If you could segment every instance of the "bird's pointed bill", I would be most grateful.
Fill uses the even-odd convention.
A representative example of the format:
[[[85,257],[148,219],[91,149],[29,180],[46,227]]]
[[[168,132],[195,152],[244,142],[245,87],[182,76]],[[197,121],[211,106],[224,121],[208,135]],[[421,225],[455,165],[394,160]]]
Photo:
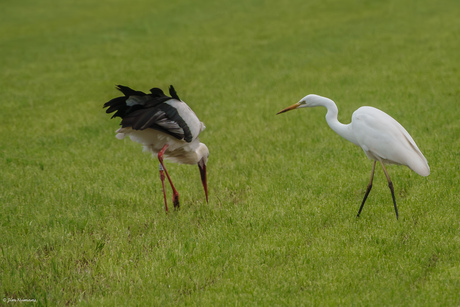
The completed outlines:
[[[208,203],[208,199],[207,182],[207,177],[206,168],[206,164],[202,163],[202,161],[201,160],[198,164],[198,168],[199,167],[202,184],[205,192],[206,200]]]
[[[278,112],[277,115],[288,111],[293,110],[299,107],[300,105],[300,103],[296,103],[296,104],[290,106]]]

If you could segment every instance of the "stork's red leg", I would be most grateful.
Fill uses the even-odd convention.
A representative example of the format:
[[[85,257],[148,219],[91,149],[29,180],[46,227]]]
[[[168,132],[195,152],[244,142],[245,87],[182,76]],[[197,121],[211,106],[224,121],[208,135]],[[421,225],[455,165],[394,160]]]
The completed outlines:
[[[158,158],[161,165],[166,175],[173,191],[173,203],[175,208],[178,207],[179,207],[179,195],[173,184],[165,166],[163,162],[163,155],[166,150],[169,146],[168,144],[165,144],[158,154]]]
[[[161,164],[159,166],[160,177],[162,184],[164,199],[165,204],[165,208],[166,212],[168,212],[167,201],[165,187],[164,181],[165,179],[164,170]]]

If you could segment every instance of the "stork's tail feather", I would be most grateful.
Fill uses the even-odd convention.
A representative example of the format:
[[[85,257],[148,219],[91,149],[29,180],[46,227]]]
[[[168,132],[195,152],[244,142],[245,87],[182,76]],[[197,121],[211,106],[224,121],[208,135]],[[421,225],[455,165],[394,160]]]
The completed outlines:
[[[147,95],[145,93],[141,91],[137,91],[130,88],[126,86],[121,85],[117,85],[116,88],[117,89],[122,92],[125,96],[143,96]]]
[[[123,96],[124,97],[119,97],[115,98],[104,104],[103,108],[108,108],[106,111],[107,114],[117,111],[112,117],[112,118],[120,115],[118,114],[117,114],[120,110],[124,110],[127,109],[126,102],[126,100],[127,98]],[[120,112],[123,113],[124,113],[124,111]]]
[[[150,88],[151,96],[158,98],[161,98],[165,96],[164,92],[159,88],[152,88],[151,90]]]
[[[150,90],[151,94],[147,94],[141,91],[134,90],[129,87],[121,85],[115,87],[125,95],[123,96],[112,99],[104,104],[104,108],[108,108],[105,112],[109,114],[115,112],[112,118],[119,117],[125,120],[125,118],[140,109],[151,109],[156,114],[157,110],[153,109],[164,103],[172,98],[175,99],[180,100],[172,85],[169,90],[172,97],[166,96],[160,88],[153,88]],[[127,122],[122,122],[123,126],[127,125]]]
[[[117,85],[115,88],[122,92],[125,96],[118,97],[111,100],[105,103],[103,107],[108,108],[105,112],[109,114],[115,112],[112,118],[116,117],[120,117],[122,118],[132,110],[132,107],[126,103],[130,96],[145,96],[146,94],[140,91],[134,90],[126,86],[121,85]]]
[[[169,92],[172,98],[179,100],[181,100],[177,94],[177,93],[174,88],[173,85],[170,85]]]

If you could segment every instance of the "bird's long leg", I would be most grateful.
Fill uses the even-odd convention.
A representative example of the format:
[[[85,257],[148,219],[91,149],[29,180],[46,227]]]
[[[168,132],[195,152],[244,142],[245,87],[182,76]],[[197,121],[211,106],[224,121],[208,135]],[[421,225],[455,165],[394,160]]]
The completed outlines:
[[[367,187],[367,189],[363,200],[358,212],[357,217],[359,217],[362,210],[365,202],[372,188],[373,179],[375,170],[376,161],[374,160],[372,171],[369,183]]]
[[[162,184],[164,199],[165,204],[165,208],[166,212],[168,212],[167,201],[166,195],[165,186],[164,182],[165,178],[163,166],[162,167],[161,162],[159,166],[160,177]]]
[[[383,169],[386,176],[388,182],[388,186],[389,186],[391,192],[394,205],[396,216],[397,220],[399,216],[396,203],[395,198],[393,185],[388,173],[382,161],[379,160],[380,163]]]
[[[163,155],[166,150],[169,146],[168,144],[165,144],[158,154],[158,158],[163,169],[170,184],[173,191],[173,201],[174,207],[179,207],[179,195],[173,184],[165,166],[163,162]]]

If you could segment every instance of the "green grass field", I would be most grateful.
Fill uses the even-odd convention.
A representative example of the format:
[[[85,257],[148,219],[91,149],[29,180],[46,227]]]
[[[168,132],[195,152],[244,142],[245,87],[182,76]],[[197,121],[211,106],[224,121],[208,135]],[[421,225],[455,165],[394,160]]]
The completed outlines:
[[[460,185],[460,2],[453,0],[416,0],[182,1],[55,1],[5,0],[0,3],[0,122],[0,304],[18,306],[20,300],[34,300],[34,306],[48,305],[119,306],[161,306],[170,305],[229,306],[460,306],[460,213],[458,189]],[[200,138],[211,150],[208,166],[209,204],[205,200],[196,166],[166,164],[181,196],[181,209],[165,214],[157,160],[141,150],[140,144],[114,138],[120,119],[111,120],[102,108],[103,103],[118,95],[114,85],[121,84],[145,91],[174,84],[180,97],[190,105],[207,127]],[[430,163],[431,175],[425,178],[402,166],[388,166],[395,188],[400,217],[397,222],[383,170],[377,168],[374,186],[359,220],[356,215],[373,167],[362,151],[336,134],[326,125],[324,108],[305,109],[276,116],[276,112],[310,93],[331,97],[339,106],[339,120],[348,123],[354,110],[363,105],[372,105],[392,115],[409,131]]]

